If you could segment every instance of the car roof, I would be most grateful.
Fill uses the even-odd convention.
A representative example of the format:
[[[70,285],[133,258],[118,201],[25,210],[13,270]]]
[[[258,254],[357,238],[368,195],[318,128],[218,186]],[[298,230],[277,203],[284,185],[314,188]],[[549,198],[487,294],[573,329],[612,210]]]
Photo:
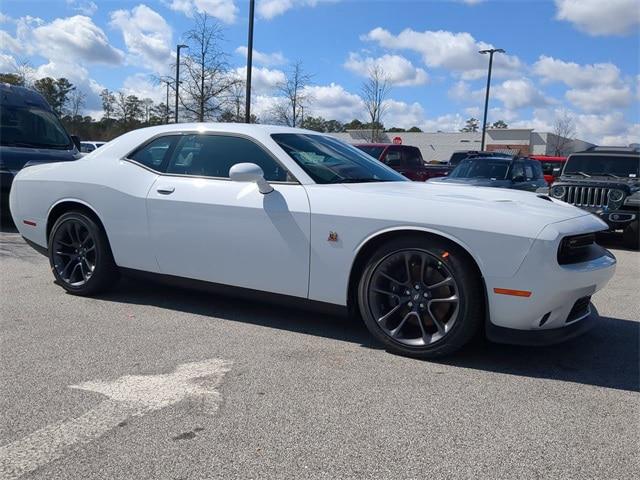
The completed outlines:
[[[634,147],[623,147],[601,146],[594,146],[580,152],[575,152],[570,155],[581,154],[627,154],[636,155],[640,154],[640,148]]]
[[[54,112],[51,107],[40,93],[24,87],[4,83],[0,83],[0,104],[9,106],[22,107],[34,106],[50,112]]]
[[[234,123],[210,122],[204,122],[202,123],[188,123],[168,124],[143,128],[138,130],[139,132],[143,131],[150,134],[158,134],[176,132],[194,132],[192,131],[234,133],[250,135],[258,133],[267,134],[286,133],[309,134],[328,136],[320,132],[304,129],[278,125],[258,124]]]
[[[529,158],[532,159],[540,161],[561,162],[565,162],[567,157],[561,156],[557,156],[537,155],[530,155]]]

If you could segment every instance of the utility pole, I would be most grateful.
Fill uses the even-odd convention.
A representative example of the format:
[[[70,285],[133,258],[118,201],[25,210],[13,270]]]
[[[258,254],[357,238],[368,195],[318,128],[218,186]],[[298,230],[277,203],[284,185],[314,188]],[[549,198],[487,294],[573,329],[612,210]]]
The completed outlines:
[[[179,74],[180,66],[180,52],[182,48],[188,48],[188,45],[178,44],[177,47],[176,70],[175,91],[175,122],[177,125],[178,121],[179,97],[179,88],[180,82],[179,78],[180,78]]]
[[[252,70],[253,37],[254,23],[254,8],[255,0],[250,0],[249,22],[248,33],[247,60],[246,91],[245,98],[246,102],[245,111],[245,123],[251,123],[251,118],[250,108],[251,106],[251,92]]]
[[[485,150],[485,144],[486,128],[488,107],[490,86],[492,69],[493,57],[494,53],[505,53],[505,50],[501,49],[487,49],[479,51],[480,54],[489,54],[489,62],[485,100],[483,122],[482,129],[481,150]]]

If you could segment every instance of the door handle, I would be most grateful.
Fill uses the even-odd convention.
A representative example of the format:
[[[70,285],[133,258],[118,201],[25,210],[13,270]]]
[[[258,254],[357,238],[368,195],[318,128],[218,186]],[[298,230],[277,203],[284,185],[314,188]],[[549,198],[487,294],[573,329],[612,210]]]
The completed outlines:
[[[163,186],[157,188],[157,192],[161,194],[166,195],[172,194],[175,190],[175,187],[171,186]]]

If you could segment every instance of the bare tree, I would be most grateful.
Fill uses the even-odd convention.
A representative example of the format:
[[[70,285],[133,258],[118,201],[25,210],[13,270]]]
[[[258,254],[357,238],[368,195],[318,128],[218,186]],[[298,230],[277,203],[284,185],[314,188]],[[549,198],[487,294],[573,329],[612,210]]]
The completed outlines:
[[[116,99],[114,92],[107,89],[103,89],[100,93],[102,103],[102,107],[104,112],[104,118],[107,122],[111,119],[115,109]]]
[[[237,78],[229,74],[229,70],[226,60],[226,54],[221,50],[219,45],[223,38],[221,27],[205,13],[195,15],[195,26],[185,34],[186,42],[189,46],[189,52],[184,61],[186,76],[183,87],[181,87],[180,102],[186,113],[200,122],[215,118],[220,112],[225,99],[233,85],[237,82]]]
[[[311,97],[306,89],[310,84],[312,77],[304,71],[303,66],[301,61],[297,61],[286,75],[286,79],[276,86],[282,100],[275,105],[273,114],[277,122],[293,127],[299,124],[302,116],[305,105],[311,101]]]
[[[150,117],[154,103],[152,99],[148,98],[145,98],[141,100],[141,106],[144,112],[144,121],[146,125],[149,125],[150,119]]]
[[[86,103],[86,98],[87,96],[85,92],[81,90],[76,88],[70,92],[69,99],[69,112],[73,120],[74,119],[79,116],[82,110]]]
[[[371,138],[371,142],[379,142],[383,128],[382,119],[387,108],[387,104],[386,100],[390,90],[390,84],[388,78],[383,69],[380,65],[375,65],[369,69],[369,78],[363,82],[361,89],[361,96],[364,103],[370,120]]]
[[[13,70],[15,75],[20,79],[21,85],[31,88],[33,86],[35,79],[35,70],[29,61],[29,60],[22,58],[18,58],[13,60]]]
[[[568,111],[564,111],[555,119],[553,127],[550,145],[555,156],[563,156],[570,153],[570,149],[573,143],[576,131],[575,121],[573,116]]]

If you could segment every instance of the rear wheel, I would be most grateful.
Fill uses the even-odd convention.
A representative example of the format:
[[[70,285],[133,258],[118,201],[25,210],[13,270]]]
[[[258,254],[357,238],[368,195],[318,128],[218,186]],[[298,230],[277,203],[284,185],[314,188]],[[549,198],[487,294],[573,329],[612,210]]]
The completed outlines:
[[[51,268],[58,283],[68,292],[78,295],[92,295],[105,290],[114,285],[118,277],[118,272],[105,234],[101,227],[89,216],[81,212],[74,211],[65,213],[57,219],[50,233],[48,249]]]
[[[411,236],[386,242],[373,254],[364,270],[359,284],[358,299],[363,319],[369,330],[389,351],[415,357],[432,358],[452,353],[460,348],[473,338],[482,324],[484,295],[482,283],[474,265],[458,247],[445,240]]]

